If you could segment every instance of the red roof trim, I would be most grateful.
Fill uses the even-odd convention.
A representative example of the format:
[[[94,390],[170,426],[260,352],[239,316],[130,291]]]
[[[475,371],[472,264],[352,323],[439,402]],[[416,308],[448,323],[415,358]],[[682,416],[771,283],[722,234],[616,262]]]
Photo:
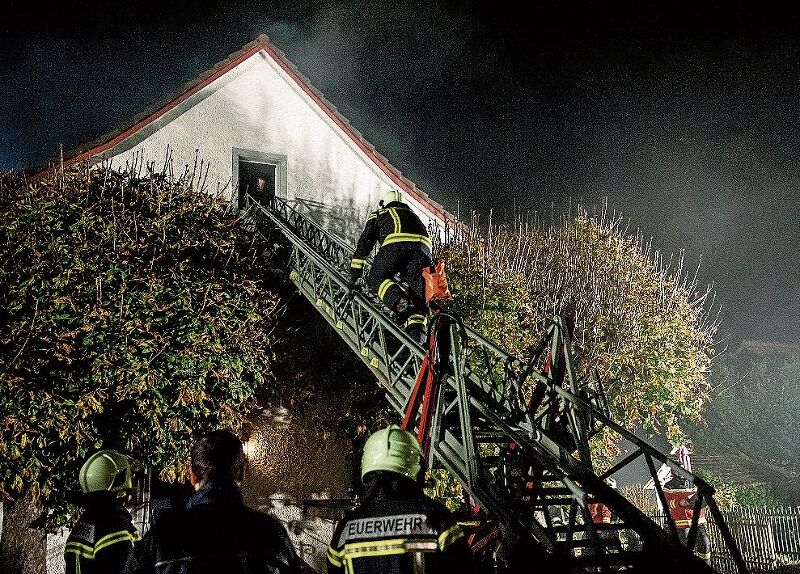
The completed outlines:
[[[443,206],[433,201],[395,168],[340,114],[333,105],[323,97],[285,56],[282,51],[271,43],[267,35],[260,35],[256,41],[246,44],[243,48],[201,75],[182,89],[177,96],[168,100],[166,104],[158,104],[154,110],[137,117],[130,126],[102,137],[64,159],[64,167],[71,166],[101,154],[122,142],[161,117],[241,63],[259,52],[263,49],[284,71],[325,113],[390,180],[433,213],[445,221],[456,222],[456,217],[444,210]],[[56,168],[52,164],[46,168],[38,171],[30,178],[34,180],[44,177]]]

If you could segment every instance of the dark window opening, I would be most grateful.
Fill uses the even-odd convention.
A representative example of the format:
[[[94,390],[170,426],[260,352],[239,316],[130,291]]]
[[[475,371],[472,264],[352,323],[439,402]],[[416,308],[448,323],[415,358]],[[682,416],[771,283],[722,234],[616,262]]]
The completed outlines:
[[[257,201],[264,202],[276,195],[276,165],[243,160],[239,159],[238,188],[238,205],[243,206],[245,195],[249,194]]]

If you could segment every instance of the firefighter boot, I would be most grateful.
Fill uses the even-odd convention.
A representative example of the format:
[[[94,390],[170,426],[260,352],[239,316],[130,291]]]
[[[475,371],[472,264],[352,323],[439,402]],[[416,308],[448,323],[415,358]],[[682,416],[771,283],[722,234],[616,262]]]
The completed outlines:
[[[404,326],[405,330],[413,340],[425,348],[427,342],[426,331],[426,317],[424,314],[416,313],[412,313],[408,318]]]
[[[405,328],[407,334],[416,342],[420,345],[424,347],[427,343],[425,330],[423,325],[419,324],[413,324]]]

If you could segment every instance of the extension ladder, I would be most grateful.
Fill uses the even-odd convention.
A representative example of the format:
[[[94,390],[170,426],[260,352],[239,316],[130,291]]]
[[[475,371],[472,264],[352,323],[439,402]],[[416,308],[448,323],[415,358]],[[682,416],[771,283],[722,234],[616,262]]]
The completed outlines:
[[[714,500],[714,489],[700,478],[688,472],[653,447],[609,418],[599,383],[578,379],[573,366],[569,330],[563,318],[556,316],[550,325],[545,339],[526,364],[469,328],[452,328],[450,368],[444,378],[433,415],[430,438],[430,465],[447,469],[486,514],[514,536],[546,554],[565,571],[710,573],[714,571],[684,546],[671,519],[664,530],[604,480],[639,459],[645,460],[664,508],[668,507],[656,473],[663,463],[698,489],[696,511],[705,503],[723,538],[740,574],[748,571]],[[388,310],[373,293],[348,290],[347,277],[353,248],[278,197],[261,204],[247,197],[256,228],[263,233],[280,232],[291,245],[290,279],[377,378],[391,406],[401,415],[405,412],[425,351],[391,320]],[[587,440],[603,427],[634,445],[634,450],[611,468],[599,474],[594,470]],[[590,518],[589,503],[604,503],[618,519],[610,524],[594,524]],[[608,543],[624,534],[635,542],[624,546]],[[691,547],[697,534],[696,518],[688,534]],[[533,389],[538,398],[532,409],[528,399]],[[531,571],[541,571],[541,564],[530,561]]]

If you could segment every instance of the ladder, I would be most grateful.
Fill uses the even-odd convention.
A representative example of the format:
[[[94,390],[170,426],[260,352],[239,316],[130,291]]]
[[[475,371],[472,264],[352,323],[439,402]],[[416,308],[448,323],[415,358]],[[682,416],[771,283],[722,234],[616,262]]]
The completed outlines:
[[[573,366],[569,327],[564,318],[556,315],[530,361],[522,362],[468,327],[451,325],[450,365],[439,390],[430,433],[430,467],[443,467],[453,475],[488,517],[538,552],[542,551],[565,572],[658,572],[678,569],[682,573],[710,573],[714,571],[690,552],[681,540],[671,517],[663,529],[618,491],[604,481],[640,458],[646,462],[663,508],[668,508],[656,471],[663,463],[697,489],[695,517],[688,534],[688,547],[694,547],[700,506],[706,505],[723,538],[739,574],[748,573],[742,556],[715,502],[714,488],[609,418],[599,381],[579,380]],[[257,230],[264,234],[279,232],[291,245],[289,278],[376,377],[393,409],[401,415],[405,413],[425,351],[390,319],[389,311],[374,294],[360,290],[349,292],[346,278],[354,249],[277,196],[261,204],[248,195],[248,206]],[[587,440],[604,427],[635,448],[612,467],[598,475],[593,466]],[[603,503],[616,514],[615,522],[596,524],[591,520],[589,504]],[[632,542],[623,546],[616,542],[623,533]],[[529,561],[532,572],[542,566]]]

